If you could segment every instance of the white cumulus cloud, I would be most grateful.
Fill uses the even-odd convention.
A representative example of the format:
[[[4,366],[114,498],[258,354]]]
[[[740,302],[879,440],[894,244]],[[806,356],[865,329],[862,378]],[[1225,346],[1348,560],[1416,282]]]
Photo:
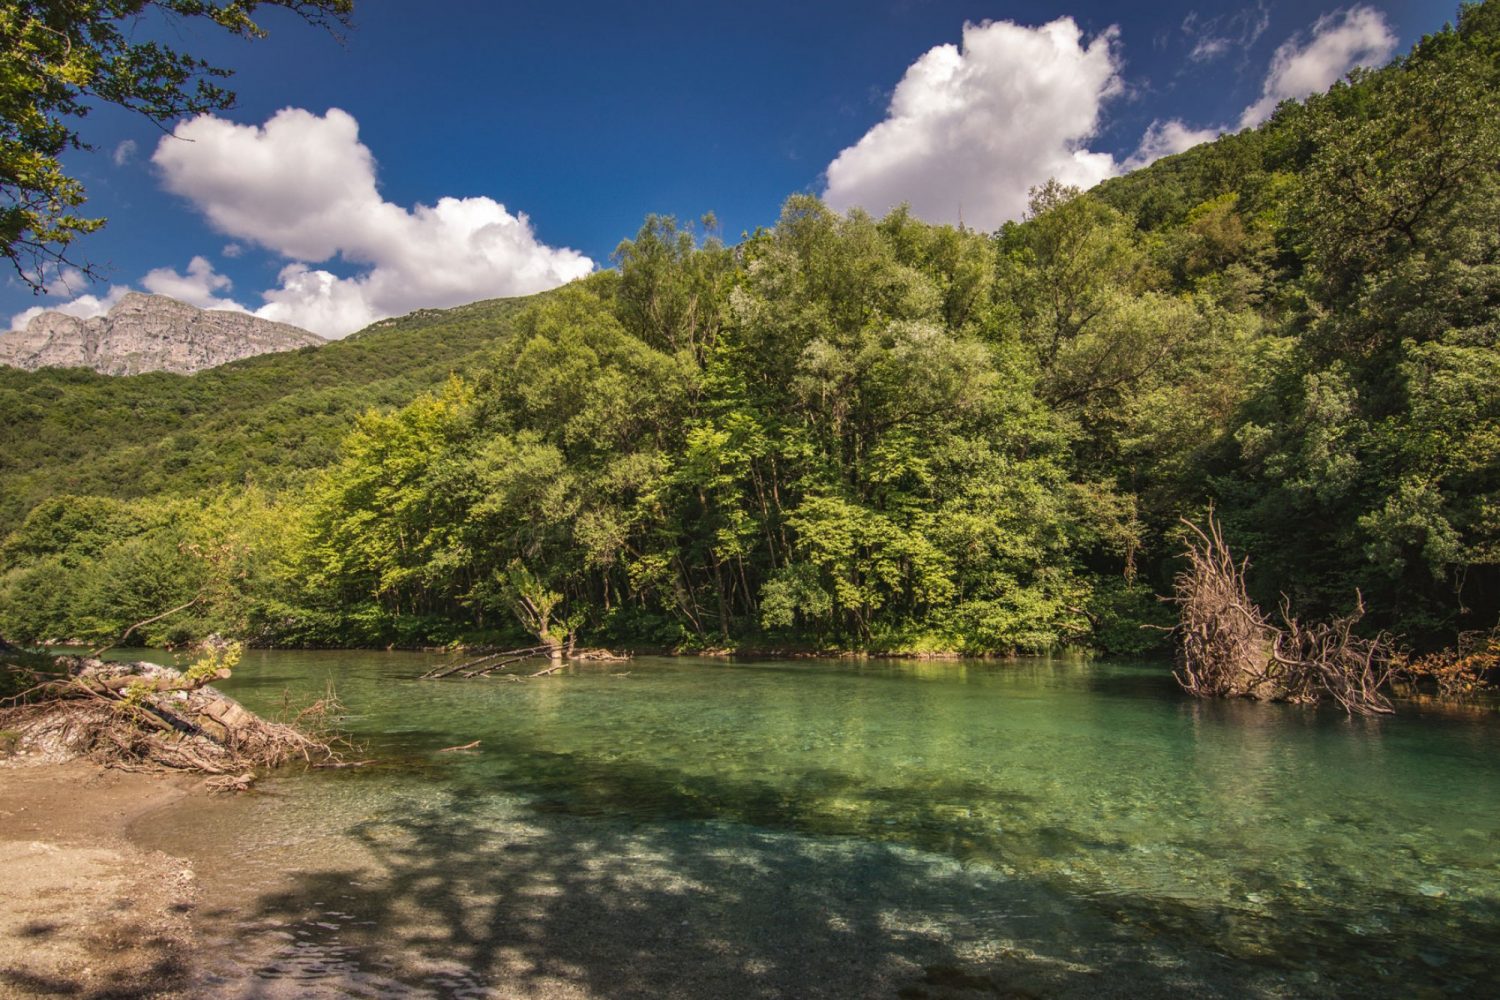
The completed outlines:
[[[1313,26],[1310,37],[1294,36],[1276,49],[1259,99],[1244,110],[1240,122],[1240,128],[1255,126],[1267,120],[1281,101],[1303,98],[1326,90],[1356,66],[1376,66],[1388,61],[1398,42],[1381,12],[1367,6],[1356,7],[1320,17]]]
[[[47,270],[43,270],[43,292],[49,296],[58,296],[71,295],[77,288],[87,287],[90,280],[79,268],[63,265],[51,277],[47,279]]]
[[[123,167],[134,159],[138,146],[134,139],[126,139],[117,144],[112,153],[112,160],[116,167]]]
[[[280,286],[264,293],[266,304],[256,313],[264,318],[292,324],[328,336],[341,336],[391,314],[378,311],[372,304],[372,299],[360,279],[341,278],[325,270],[315,269],[299,262],[286,265],[278,276]]]
[[[1086,144],[1097,132],[1104,102],[1122,91],[1114,28],[1085,42],[1081,28],[1066,16],[1036,28],[1005,21],[965,24],[961,44],[933,47],[910,66],[893,93],[886,118],[829,164],[824,200],[837,211],[859,206],[878,215],[902,202],[909,202],[915,214],[928,221],[963,221],[987,230],[1024,214],[1030,188],[1052,179],[1086,188],[1118,172],[1119,166],[1110,154],[1089,151]]]
[[[131,290],[128,285],[112,285],[104,295],[83,294],[67,302],[56,305],[32,307],[12,316],[10,328],[14,331],[24,330],[31,320],[44,312],[55,311],[81,319],[88,319],[106,314],[121,298]],[[50,283],[46,291],[50,294],[66,294],[60,289],[55,291]]]
[[[1211,141],[1221,135],[1221,130],[1216,128],[1194,129],[1179,119],[1171,119],[1166,121],[1154,120],[1143,135],[1135,153],[1125,161],[1125,168],[1133,170],[1143,167],[1162,157],[1179,153],[1202,143]]]
[[[384,200],[377,187],[374,156],[359,140],[356,119],[336,108],[321,116],[290,107],[275,114],[263,126],[241,125],[208,115],[187,121],[161,140],[152,158],[169,190],[190,200],[216,229],[234,239],[257,244],[293,261],[281,270],[279,286],[264,293],[265,305],[256,313],[337,338],[376,320],[420,308],[451,306],[486,297],[517,295],[544,290],[590,273],[594,262],[579,252],[540,243],[527,216],[487,197],[445,198],[409,209]],[[337,257],[357,268],[357,275],[345,278],[312,266]]]
[[[230,289],[233,282],[226,276],[216,273],[211,263],[203,256],[194,256],[189,263],[186,274],[181,274],[171,268],[164,267],[151,270],[141,279],[141,283],[149,293],[170,297],[202,309],[224,309],[244,312],[245,308],[237,302],[219,297],[216,293]]]

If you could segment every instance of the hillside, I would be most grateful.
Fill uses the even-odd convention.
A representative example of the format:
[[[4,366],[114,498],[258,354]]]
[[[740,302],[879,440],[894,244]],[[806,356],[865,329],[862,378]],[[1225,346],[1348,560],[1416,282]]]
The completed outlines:
[[[0,534],[13,529],[25,512],[45,497],[66,493],[130,497],[189,492],[224,483],[252,480],[273,485],[294,479],[303,470],[328,464],[357,414],[366,408],[400,406],[459,370],[503,334],[523,300],[488,300],[449,310],[429,310],[381,322],[343,340],[289,352],[257,356],[189,376],[164,373],[111,377],[79,369],[29,372],[0,366]]]
[[[618,267],[538,297],[412,315],[320,349],[252,359],[198,374],[111,380],[81,372],[0,375],[0,529],[0,632],[19,638],[102,634],[193,598],[194,612],[161,625],[156,640],[216,632],[280,644],[423,644],[515,634],[518,605],[604,643],[716,647],[740,643],[886,651],[995,653],[1073,645],[1135,653],[1154,646],[1183,545],[1183,522],[1219,516],[1232,551],[1251,560],[1251,599],[1316,622],[1365,608],[1361,629],[1391,631],[1412,649],[1454,645],[1500,619],[1500,3],[1488,0],[1384,69],[1361,73],[1304,103],[1285,103],[1265,126],[1178,155],[1084,193],[1051,182],[1033,192],[1027,218],[990,233],[922,223],[906,211],[837,214],[812,196],[789,198],[777,223],[731,248],[657,216],[617,250]]]
[[[105,375],[132,375],[155,371],[189,374],[244,358],[323,344],[325,339],[299,328],[234,311],[200,309],[164,296],[131,292],[123,296],[105,315],[82,320],[59,312],[45,312],[33,317],[24,330],[0,333],[0,364],[31,370],[47,367],[86,368]]]

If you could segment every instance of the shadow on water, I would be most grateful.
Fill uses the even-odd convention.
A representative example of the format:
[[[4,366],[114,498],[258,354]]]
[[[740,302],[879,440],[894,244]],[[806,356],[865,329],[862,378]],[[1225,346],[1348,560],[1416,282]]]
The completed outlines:
[[[186,816],[175,834],[200,848],[241,850],[207,898],[239,900],[218,916],[222,979],[210,995],[253,1000],[301,996],[612,997],[1360,996],[1477,995],[1493,979],[1487,963],[1500,929],[1495,881],[1493,731],[1479,727],[1333,719],[1313,711],[1181,700],[1157,667],[1079,663],[721,664],[638,661],[628,682],[580,671],[554,684],[416,683],[410,659],[270,659],[237,690],[268,705],[295,671],[336,677],[380,766],[271,783],[282,792],[222,806],[217,828]],[[481,737],[480,752],[438,753]]]
[[[300,994],[343,991],[354,995],[696,997],[1205,996],[1204,981],[1122,954],[1108,971],[1081,961],[1080,928],[1064,928],[1024,886],[941,868],[891,846],[800,842],[784,836],[718,828],[604,827],[574,818],[553,817],[497,828],[476,799],[459,799],[440,811],[363,823],[351,832],[371,866],[301,872],[287,890],[263,896],[253,907],[254,925],[283,940],[232,997],[281,997],[292,981]],[[1099,925],[1086,949],[1095,956],[1115,932]]]
[[[215,988],[215,995],[252,1000],[290,996],[929,997],[1069,997],[1410,996],[1419,990],[1469,996],[1488,979],[1488,946],[1500,931],[1500,912],[1462,909],[1420,896],[1378,897],[1356,912],[1315,899],[1227,907],[1127,893],[1084,897],[1063,873],[1049,877],[964,862],[868,837],[824,836],[703,816],[601,818],[602,807],[586,796],[500,804],[477,787],[456,787],[437,806],[386,809],[343,830],[343,853],[307,866],[231,915],[247,967]],[[656,789],[674,777],[630,764],[607,782],[612,789]],[[765,791],[747,787],[709,788],[695,775],[695,798],[752,805]],[[1059,854],[1101,848],[1060,827],[1046,831],[1049,848]]]

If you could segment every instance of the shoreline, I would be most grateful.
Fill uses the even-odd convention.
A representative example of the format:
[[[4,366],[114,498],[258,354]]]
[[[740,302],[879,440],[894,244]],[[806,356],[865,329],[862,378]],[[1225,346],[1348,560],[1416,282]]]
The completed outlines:
[[[140,848],[130,840],[130,826],[152,813],[185,801],[202,779],[187,775],[137,773],[108,769],[84,760],[0,761],[0,883],[6,886],[7,905],[0,908],[0,995],[19,997],[70,996],[86,998],[120,996],[183,1000],[194,996],[196,936],[191,917],[198,903],[195,873],[186,859]]]
[[[1111,656],[1096,650],[1079,647],[1066,647],[1043,651],[966,652],[960,651],[894,651],[839,649],[822,650],[791,647],[714,647],[702,649],[682,649],[667,647],[638,647],[626,649],[622,646],[608,648],[624,650],[620,655],[626,659],[639,657],[694,658],[723,660],[746,659],[786,661],[803,660],[948,660],[1006,661],[1063,656],[1090,659]],[[491,645],[426,646],[422,645],[284,645],[245,643],[245,650],[280,652],[393,652],[459,655],[471,655],[499,648]],[[60,655],[83,655],[78,651],[86,644],[72,642],[54,642],[28,648]],[[105,652],[103,659],[118,659],[135,652],[151,652],[161,647],[115,646]],[[1123,657],[1144,662],[1171,662],[1170,654],[1141,653]],[[586,662],[590,657],[573,657],[569,662]]]

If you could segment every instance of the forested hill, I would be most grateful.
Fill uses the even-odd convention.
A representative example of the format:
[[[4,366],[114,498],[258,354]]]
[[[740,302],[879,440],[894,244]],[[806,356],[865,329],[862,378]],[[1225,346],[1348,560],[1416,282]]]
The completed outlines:
[[[740,643],[902,650],[1006,651],[1076,644],[1120,651],[1149,645],[1181,546],[1179,518],[1201,519],[1213,504],[1267,608],[1283,593],[1305,618],[1347,612],[1362,593],[1370,628],[1392,628],[1413,646],[1452,644],[1460,631],[1495,627],[1500,598],[1500,0],[1489,0],[1397,62],[1279,112],[1261,129],[1227,137],[1081,194],[1052,184],[1034,192],[1029,218],[992,234],[920,223],[907,214],[838,216],[807,196],[789,200],[777,225],[730,248],[656,217],[619,249],[617,268],[524,303],[490,303],[409,318],[316,351],[258,359],[188,378],[105,379],[74,373],[0,375],[3,517],[0,632],[23,639],[102,634],[195,597],[193,608],[146,630],[156,641],[214,630],[280,643],[437,642],[515,632],[520,597],[593,641],[695,647]]]
[[[36,503],[59,494],[93,494],[124,498],[169,492],[185,494],[248,480],[274,486],[287,483],[306,470],[330,464],[360,411],[399,406],[441,383],[504,332],[511,317],[530,299],[488,300],[449,310],[425,310],[403,318],[383,321],[345,339],[294,352],[257,356],[190,376],[159,373],[115,378],[76,368],[27,372],[0,366],[0,536],[13,529]]]

